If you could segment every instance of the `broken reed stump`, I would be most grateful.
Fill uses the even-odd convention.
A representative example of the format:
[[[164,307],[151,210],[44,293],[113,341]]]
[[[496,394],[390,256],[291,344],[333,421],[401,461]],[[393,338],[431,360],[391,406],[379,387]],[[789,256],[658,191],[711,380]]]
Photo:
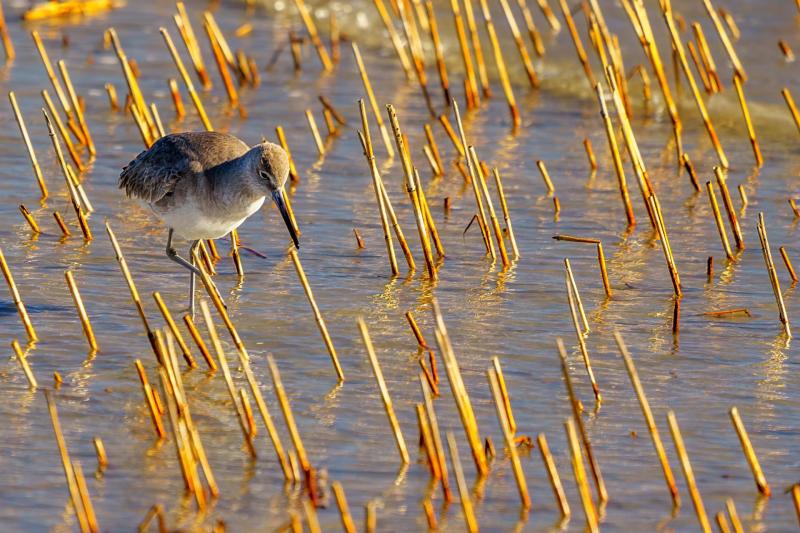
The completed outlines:
[[[78,312],[84,333],[88,342],[92,353],[93,353],[99,350],[95,337],[88,315],[86,311],[80,294],[76,285],[72,271],[68,270],[65,273],[65,278],[76,308]]]
[[[340,383],[345,380],[343,372],[339,362],[338,357],[331,338],[328,332],[326,324],[317,305],[310,286],[298,256],[296,250],[292,249],[289,254],[310,305],[319,330],[331,359],[339,381]]]
[[[670,465],[656,423],[632,358],[619,332],[615,331],[614,336],[631,383],[636,395],[656,453],[659,460],[664,478],[673,503],[673,508],[679,508],[681,503],[680,497]]]
[[[762,470],[754,449],[740,416],[737,407],[734,406],[728,411],[733,425],[738,437],[744,454],[750,467],[756,486],[759,492],[768,498],[771,494],[771,489]]]
[[[357,324],[361,334],[362,340],[365,346],[381,396],[387,416],[388,417],[400,458],[403,464],[408,464],[410,461],[404,438],[399,423],[395,414],[391,398],[383,376],[383,373],[375,351],[365,322],[360,316],[357,320]]]
[[[0,248],[0,268],[6,281],[13,301],[27,334],[29,342],[35,343],[38,339],[24,303],[20,295],[15,282],[4,255]]]

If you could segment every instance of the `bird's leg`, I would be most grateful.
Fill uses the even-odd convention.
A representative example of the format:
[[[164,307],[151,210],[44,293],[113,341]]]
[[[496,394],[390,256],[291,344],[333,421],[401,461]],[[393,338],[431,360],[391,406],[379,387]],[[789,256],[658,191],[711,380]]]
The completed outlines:
[[[172,245],[172,239],[174,230],[170,227],[168,235],[168,239],[166,247],[166,254],[168,258],[194,273],[199,275],[200,271],[193,264],[178,255],[176,250]]]
[[[195,298],[196,276],[195,271],[191,269],[190,274],[190,282],[189,305],[189,309],[190,315],[194,320],[195,314]],[[195,255],[194,253],[200,242],[199,240],[196,240],[191,244],[189,252],[191,265],[194,266],[195,262]]]

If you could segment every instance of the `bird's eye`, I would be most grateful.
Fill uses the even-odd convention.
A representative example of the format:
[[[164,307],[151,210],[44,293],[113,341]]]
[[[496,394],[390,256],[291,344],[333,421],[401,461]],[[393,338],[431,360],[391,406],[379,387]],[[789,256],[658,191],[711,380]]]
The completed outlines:
[[[264,180],[269,181],[269,175],[264,171],[259,171],[260,176],[261,176]]]

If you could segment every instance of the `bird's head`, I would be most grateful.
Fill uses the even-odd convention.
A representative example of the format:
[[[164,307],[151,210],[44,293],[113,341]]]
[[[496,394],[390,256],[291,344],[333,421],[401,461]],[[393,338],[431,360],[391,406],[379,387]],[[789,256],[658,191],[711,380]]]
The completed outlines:
[[[264,187],[275,203],[285,223],[296,248],[299,248],[298,237],[288,211],[285,196],[284,185],[288,177],[290,168],[288,156],[284,149],[278,145],[268,142],[263,142],[255,147],[258,157],[256,168],[258,182]]]

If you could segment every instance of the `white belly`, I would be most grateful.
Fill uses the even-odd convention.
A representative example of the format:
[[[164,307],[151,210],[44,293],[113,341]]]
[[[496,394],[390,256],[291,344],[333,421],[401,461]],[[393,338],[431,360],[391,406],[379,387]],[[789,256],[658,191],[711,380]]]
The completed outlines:
[[[195,205],[186,204],[173,207],[166,211],[154,210],[159,217],[180,236],[188,240],[207,239],[215,239],[223,237],[242,224],[247,218],[260,209],[266,198],[262,197],[234,213],[218,214],[206,213]]]

